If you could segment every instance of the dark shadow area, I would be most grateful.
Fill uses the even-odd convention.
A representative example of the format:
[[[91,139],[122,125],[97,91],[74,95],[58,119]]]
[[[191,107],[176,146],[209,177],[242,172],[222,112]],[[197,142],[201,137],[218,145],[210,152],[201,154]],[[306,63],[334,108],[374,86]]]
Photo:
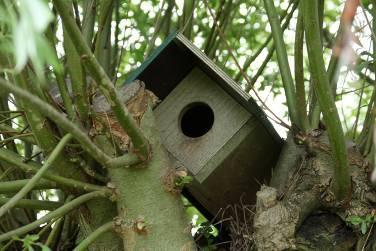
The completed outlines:
[[[182,131],[184,135],[188,137],[195,138],[200,137],[204,135],[212,128],[214,121],[214,115],[213,111],[207,104],[203,103],[193,103],[184,109],[181,116],[180,125]]]

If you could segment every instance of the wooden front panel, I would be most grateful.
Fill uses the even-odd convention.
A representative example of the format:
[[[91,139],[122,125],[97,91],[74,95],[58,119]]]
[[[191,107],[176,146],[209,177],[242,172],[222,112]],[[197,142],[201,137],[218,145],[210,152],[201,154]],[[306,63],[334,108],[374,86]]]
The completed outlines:
[[[256,193],[259,189],[261,184],[268,184],[271,175],[271,171],[275,164],[278,158],[280,150],[280,145],[273,140],[260,122],[250,121],[239,131],[239,135],[246,133],[247,137],[241,137],[243,140],[233,152],[229,153],[220,165],[201,184],[196,181],[188,185],[188,190],[192,197],[199,203],[199,207],[203,207],[214,217],[220,209],[233,204],[239,204],[241,197],[244,204],[255,204]],[[218,156],[213,157],[218,159]]]
[[[206,164],[233,136],[249,119],[251,115],[210,78],[198,68],[194,68],[182,81],[162,102],[155,110],[155,113],[163,144],[170,153],[184,166],[195,176]],[[191,104],[197,102],[201,102],[207,104],[212,110],[214,114],[214,122],[211,128],[207,133],[200,137],[194,138],[188,137],[182,133],[180,124],[182,115],[185,108]]]

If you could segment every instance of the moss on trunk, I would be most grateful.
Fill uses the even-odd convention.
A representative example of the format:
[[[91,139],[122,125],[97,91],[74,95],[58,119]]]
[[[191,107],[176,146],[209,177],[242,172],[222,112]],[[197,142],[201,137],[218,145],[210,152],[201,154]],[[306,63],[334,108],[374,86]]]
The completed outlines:
[[[354,216],[361,217],[372,215],[375,207],[374,195],[376,191],[371,187],[368,177],[370,167],[360,154],[353,148],[348,149],[348,153],[352,180],[352,196],[344,203],[339,202],[333,194],[333,162],[327,136],[324,132],[321,136],[311,138],[309,154],[305,152],[300,161],[285,161],[296,155],[296,147],[287,145],[282,154],[287,156],[280,156],[281,163],[277,167],[287,167],[287,162],[291,164],[286,175],[283,179],[277,179],[283,183],[273,183],[279,190],[273,187],[263,186],[257,195],[256,213],[254,219],[254,239],[258,250],[317,250],[317,241],[331,235],[332,239],[324,239],[333,247],[339,237],[330,232],[330,228],[335,228],[341,225],[349,225],[355,233],[360,231],[358,226],[350,224],[348,219]],[[321,234],[312,228],[316,225],[309,222],[304,222],[312,213],[316,214],[317,210],[329,211],[333,214],[339,216],[341,224],[337,220],[333,220]],[[352,248],[357,243],[365,240],[355,238],[352,242],[346,243],[346,248]],[[311,238],[306,238],[307,229],[311,229],[315,235]],[[296,144],[291,140],[287,140],[285,144]],[[296,235],[300,230],[299,239]],[[282,169],[276,172],[281,173]]]
[[[132,168],[114,168],[109,170],[109,175],[118,192],[117,204],[119,217],[116,223],[118,224],[118,230],[122,236],[125,250],[154,250],[157,248],[160,250],[194,250],[193,240],[190,233],[190,226],[179,195],[167,192],[164,183],[164,179],[170,164],[159,139],[158,133],[151,110],[149,109],[144,115],[141,124],[143,130],[147,136],[152,146],[152,156],[148,162]]]

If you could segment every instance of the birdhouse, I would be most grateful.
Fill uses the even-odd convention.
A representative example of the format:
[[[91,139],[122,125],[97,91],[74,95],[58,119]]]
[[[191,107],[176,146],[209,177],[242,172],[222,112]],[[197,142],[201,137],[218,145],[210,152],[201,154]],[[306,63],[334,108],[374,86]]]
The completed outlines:
[[[143,81],[148,89],[155,93],[162,101],[155,109],[154,112],[162,141],[172,160],[177,168],[182,167],[186,168],[195,179],[187,188],[188,196],[213,216],[217,214],[218,210],[230,204],[238,203],[241,197],[243,203],[255,203],[255,194],[259,189],[261,183],[267,183],[280,152],[282,141],[256,102],[236,83],[218,67],[202,52],[182,35],[178,33],[172,35],[129,77],[128,82],[138,79]]]

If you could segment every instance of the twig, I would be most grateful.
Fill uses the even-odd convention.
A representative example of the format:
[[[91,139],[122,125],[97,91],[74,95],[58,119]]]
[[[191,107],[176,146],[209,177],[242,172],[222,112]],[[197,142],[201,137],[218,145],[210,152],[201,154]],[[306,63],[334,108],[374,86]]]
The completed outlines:
[[[67,142],[72,138],[71,134],[67,134],[67,135],[62,138],[62,139],[53,151],[49,157],[38,171],[21,190],[10,199],[7,203],[0,207],[0,218],[9,210],[14,206],[16,205],[19,200],[25,196],[28,192],[32,190],[35,185],[42,177],[58,156],[63,150]]]
[[[289,6],[288,7],[281,15],[281,21],[285,18],[286,18],[285,22],[282,25],[282,30],[284,31],[288,26],[295,10],[298,4],[298,0],[294,0],[289,2]],[[242,68],[245,73],[249,67],[254,60],[260,55],[263,50],[272,40],[272,34],[270,34],[264,42],[257,50],[254,54],[249,57],[244,63]],[[239,72],[235,77],[235,81],[239,81],[242,76],[241,72]],[[292,7],[290,13],[288,13],[288,9],[289,9],[292,4]]]
[[[90,48],[86,43],[82,34],[75,23],[73,18],[69,14],[65,1],[61,0],[53,0],[54,5],[61,17],[65,28],[72,41],[76,46],[76,48],[90,73],[97,83],[103,95],[105,96],[121,126],[131,139],[142,160],[148,159],[150,150],[148,141],[128,110],[122,102],[115,88],[107,75],[94,56]]]
[[[102,234],[113,229],[114,226],[112,221],[107,223],[99,227],[88,236],[77,246],[72,250],[74,251],[81,251],[86,250],[88,246],[92,243]]]
[[[20,132],[20,134],[6,138],[5,139],[0,141],[0,148],[4,147],[6,145],[15,139],[19,139],[21,140],[26,137],[32,136],[34,134],[30,133],[25,133],[21,134]],[[2,135],[3,133],[4,132],[0,132]]]
[[[357,109],[356,118],[352,130],[353,128],[353,135],[352,139],[355,140],[356,136],[356,134],[358,126],[360,114],[362,106],[363,95],[366,87],[364,78],[363,80],[362,87],[360,90],[360,95]],[[368,66],[365,70],[364,75],[367,75],[369,69]],[[371,50],[372,40],[369,45],[368,50],[369,51]],[[369,60],[370,56],[368,53],[366,60],[367,61]]]
[[[50,118],[57,124],[66,131],[71,133],[74,138],[80,142],[83,149],[85,150],[94,158],[100,163],[105,166],[107,162],[112,159],[107,155],[92,142],[86,134],[77,125],[73,123],[69,120],[61,113],[57,111],[50,105],[43,101],[37,97],[22,89],[0,78],[0,86],[5,89],[12,93],[16,96],[24,100],[27,100],[28,103],[34,106],[34,108],[46,116]]]
[[[110,189],[102,186],[95,185],[64,177],[47,173],[45,173],[42,177],[48,180],[53,181],[62,186],[71,189],[76,189],[89,192],[94,191],[99,191],[103,192],[109,196],[111,196],[112,193]],[[40,168],[41,167],[34,162],[27,164],[22,161],[22,158],[15,153],[9,150],[5,149],[0,149],[0,159],[14,165],[19,168],[25,172],[37,173]]]
[[[96,191],[98,192],[93,192],[86,194],[83,195],[65,204],[59,208],[49,213],[43,217],[31,223],[24,226],[0,235],[0,242],[7,240],[15,236],[20,236],[27,233],[32,230],[39,227],[40,225],[50,221],[56,218],[59,218],[63,216],[74,209],[78,207],[82,204],[94,198],[100,197],[104,197],[106,195],[102,192],[100,192]]]
[[[373,229],[375,223],[372,223],[372,224],[368,232],[366,239],[362,248],[361,251],[365,251],[366,246],[368,241]]]
[[[10,121],[11,121],[16,118],[23,116],[23,114],[19,114],[15,115],[11,117],[7,117],[4,119],[0,121],[0,124]],[[6,116],[2,115],[0,115],[4,117]]]
[[[235,56],[234,57],[233,51],[227,42],[227,41],[223,33],[217,23],[215,21],[215,26],[218,30],[221,38],[224,42],[225,46],[226,46],[228,51],[235,63],[237,67],[248,84],[252,83],[251,82],[251,81],[247,75],[242,69],[238,61]],[[290,126],[281,119],[264,103],[262,99],[254,88],[252,87],[251,89],[255,95],[257,99],[262,105],[279,123],[281,125],[289,129],[290,129]],[[209,12],[213,19],[215,19],[213,14],[210,8],[209,7],[207,0],[204,0],[205,4],[209,11]]]

